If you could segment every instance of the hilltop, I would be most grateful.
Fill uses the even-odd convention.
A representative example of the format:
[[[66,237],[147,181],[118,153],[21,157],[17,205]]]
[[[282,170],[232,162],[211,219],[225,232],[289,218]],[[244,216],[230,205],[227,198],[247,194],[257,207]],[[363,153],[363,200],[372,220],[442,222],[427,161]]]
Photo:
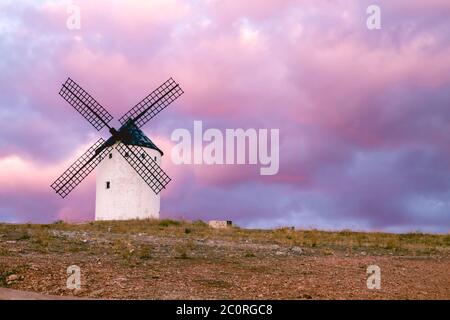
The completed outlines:
[[[98,298],[177,299],[405,299],[450,299],[448,268],[450,264],[450,235],[367,233],[347,231],[331,232],[285,228],[270,230],[252,230],[235,227],[220,230],[212,229],[202,221],[147,220],[143,221],[97,222],[81,224],[56,223],[44,225],[24,224],[18,225],[0,224],[0,287],[4,287],[55,295]],[[368,266],[376,264],[381,268],[381,290],[368,290],[366,284]],[[66,289],[67,266],[76,265],[81,268],[81,290]]]

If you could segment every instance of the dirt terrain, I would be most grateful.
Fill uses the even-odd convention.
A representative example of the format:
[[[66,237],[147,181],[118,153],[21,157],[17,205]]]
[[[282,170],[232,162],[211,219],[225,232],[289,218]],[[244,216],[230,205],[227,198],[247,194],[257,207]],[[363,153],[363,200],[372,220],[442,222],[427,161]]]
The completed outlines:
[[[0,287],[54,295],[112,299],[450,299],[450,235],[362,233],[348,231],[332,232],[294,230],[290,228],[271,230],[247,230],[234,227],[222,230],[211,229],[203,222],[184,222],[168,220],[150,221],[101,222],[81,224],[56,223],[48,225],[12,225],[0,224]],[[381,267],[381,289],[368,289],[366,283],[368,275],[366,271],[369,264]],[[67,290],[67,268],[72,265],[81,267],[81,289]]]

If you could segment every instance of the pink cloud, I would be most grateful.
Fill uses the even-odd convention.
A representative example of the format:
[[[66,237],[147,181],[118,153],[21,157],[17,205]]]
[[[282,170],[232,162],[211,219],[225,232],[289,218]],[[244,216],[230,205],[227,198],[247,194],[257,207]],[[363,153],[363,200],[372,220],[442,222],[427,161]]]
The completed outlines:
[[[448,203],[449,151],[449,144],[450,33],[446,27],[450,7],[447,1],[381,1],[383,28],[371,33],[365,26],[367,1],[250,1],[240,2],[218,1],[192,2],[172,1],[136,1],[125,2],[116,1],[76,1],[82,10],[82,29],[73,32],[65,28],[66,5],[55,3],[6,5],[3,10],[20,23],[10,27],[0,45],[4,54],[0,78],[3,93],[0,98],[0,117],[5,125],[0,130],[0,195],[5,208],[0,213],[2,219],[39,219],[30,213],[38,198],[40,219],[92,219],[94,175],[85,181],[67,201],[55,200],[48,185],[89,141],[107,132],[97,133],[56,94],[61,83],[70,75],[118,118],[170,75],[180,83],[187,94],[151,122],[145,130],[166,153],[162,164],[174,181],[163,196],[163,209],[167,215],[181,215],[192,218],[231,217],[247,225],[270,225],[270,220],[298,224],[309,218],[327,227],[346,221],[364,228],[392,228],[398,230],[423,227],[429,230],[449,229],[448,219],[439,211],[430,219],[412,201],[423,196]],[[230,128],[280,128],[280,173],[272,177],[260,177],[256,166],[174,166],[170,159],[170,132],[179,127],[191,128],[193,120],[203,120],[207,127]]]

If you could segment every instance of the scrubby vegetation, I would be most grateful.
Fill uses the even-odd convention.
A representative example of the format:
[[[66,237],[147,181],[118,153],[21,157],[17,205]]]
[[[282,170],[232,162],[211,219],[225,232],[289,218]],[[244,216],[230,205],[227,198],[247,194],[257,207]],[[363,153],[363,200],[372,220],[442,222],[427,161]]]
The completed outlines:
[[[108,222],[103,221],[80,224],[70,224],[59,221],[52,224],[35,225],[31,224],[12,225],[8,224],[0,224],[0,235],[2,240],[18,241],[26,242],[31,250],[43,252],[62,252],[95,251],[95,247],[88,245],[87,233],[90,238],[106,234],[127,234],[125,238],[118,239],[113,247],[116,254],[118,250],[126,252],[133,243],[132,235],[142,234],[156,236],[171,236],[180,239],[211,239],[227,241],[249,241],[253,243],[286,245],[320,249],[319,251],[327,255],[335,251],[343,251],[348,252],[364,250],[370,252],[386,253],[387,252],[398,255],[404,255],[448,253],[450,246],[450,235],[444,235],[417,233],[396,234],[376,232],[370,233],[345,230],[336,232],[313,230],[295,230],[291,228],[280,228],[273,230],[252,230],[235,227],[220,230],[212,229],[202,221],[187,222],[165,219],[163,220],[140,220]],[[0,250],[0,255],[9,254],[8,250],[2,246]],[[76,236],[70,236],[72,232],[77,232]]]

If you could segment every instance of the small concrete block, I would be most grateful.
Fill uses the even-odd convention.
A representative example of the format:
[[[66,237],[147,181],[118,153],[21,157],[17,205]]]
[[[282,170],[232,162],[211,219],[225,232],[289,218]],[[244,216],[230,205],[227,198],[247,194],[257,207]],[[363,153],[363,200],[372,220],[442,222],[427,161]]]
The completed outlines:
[[[224,229],[230,227],[232,225],[232,221],[226,221],[216,220],[213,220],[209,221],[209,226],[216,229]]]

